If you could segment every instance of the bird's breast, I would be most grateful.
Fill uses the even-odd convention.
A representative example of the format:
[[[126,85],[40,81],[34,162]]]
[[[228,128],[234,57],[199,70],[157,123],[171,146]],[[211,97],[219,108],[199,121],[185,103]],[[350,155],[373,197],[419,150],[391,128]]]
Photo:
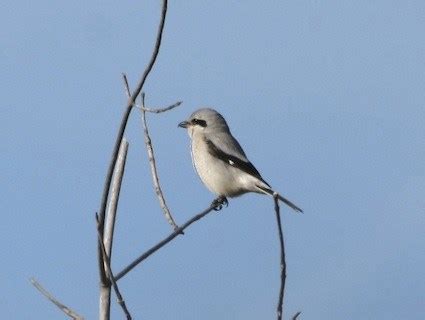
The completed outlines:
[[[240,180],[241,176],[237,169],[217,158],[209,152],[208,146],[202,136],[200,137],[196,135],[192,137],[191,149],[193,164],[197,173],[204,184],[210,191],[217,195],[231,197],[237,196],[246,192],[247,191],[241,189],[241,182]]]

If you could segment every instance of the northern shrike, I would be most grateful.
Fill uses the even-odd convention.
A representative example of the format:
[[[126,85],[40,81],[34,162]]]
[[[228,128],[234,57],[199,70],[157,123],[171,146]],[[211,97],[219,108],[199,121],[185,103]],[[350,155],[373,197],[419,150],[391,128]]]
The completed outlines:
[[[226,197],[236,197],[248,192],[253,192],[262,194],[275,195],[283,202],[296,211],[301,212],[303,211],[294,204],[274,191],[268,183],[263,179],[258,171],[248,159],[238,141],[233,137],[225,120],[221,114],[214,110],[209,108],[204,108],[196,111],[190,116],[188,120],[179,123],[179,127],[186,128],[191,139],[191,153],[194,166],[199,176],[204,184],[210,191],[218,196],[214,203],[218,205],[227,203]]]

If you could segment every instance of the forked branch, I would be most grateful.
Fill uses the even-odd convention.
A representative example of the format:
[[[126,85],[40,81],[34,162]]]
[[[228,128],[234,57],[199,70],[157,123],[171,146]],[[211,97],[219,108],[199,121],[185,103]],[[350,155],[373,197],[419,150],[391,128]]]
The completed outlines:
[[[156,166],[156,162],[152,142],[149,133],[146,118],[146,109],[144,101],[145,101],[145,95],[142,91],[141,98],[142,104],[140,107],[142,114],[142,122],[144,134],[144,138],[147,151],[154,189],[158,199],[160,207],[163,211],[165,218],[175,231],[178,227],[166,203],[165,198],[160,185],[158,173]],[[151,112],[157,111],[162,112],[175,108],[182,103],[180,101],[169,107],[161,109],[147,109]],[[128,96],[130,96],[130,89],[128,80],[125,74],[123,74],[123,78],[126,90]]]
[[[150,108],[145,106],[139,105],[136,102],[133,106],[143,111],[151,113],[162,113],[173,109],[181,105],[183,101],[179,101],[175,103],[166,107],[158,108]],[[125,89],[128,98],[129,96],[130,98],[131,92],[130,91],[128,79],[125,73],[122,73],[123,81],[124,81]]]
[[[124,112],[118,132],[105,180],[99,212],[99,227],[102,233],[102,238],[103,236],[104,224],[107,204],[113,172],[118,155],[119,149],[127,124],[130,113],[135,102],[143,87],[148,76],[151,71],[159,53],[165,21],[167,10],[168,0],[162,0],[162,6],[160,22],[158,28],[156,40],[151,58],[140,80],[128,101],[126,108]],[[101,262],[102,258],[101,249],[99,245],[98,247],[99,270],[101,283],[106,283],[107,279],[104,268]]]
[[[200,213],[194,216],[178,228],[172,233],[161,241],[149,249],[132,262],[115,276],[115,280],[117,281],[119,280],[135,267],[154,253],[167,244],[179,235],[183,234],[183,231],[193,223],[203,218],[209,213],[214,210],[220,210],[221,208],[217,203],[213,202],[209,207]]]
[[[108,278],[111,282],[117,297],[117,301],[118,303],[121,307],[125,315],[127,320],[131,320],[132,318],[127,308],[125,301],[122,296],[118,286],[114,278],[114,277],[110,264],[110,258],[109,258],[107,253],[105,247],[99,228],[98,222],[98,216],[96,215],[97,228],[98,234],[98,238],[99,244],[102,250],[102,255]]]
[[[109,197],[107,214],[105,220],[103,234],[100,225],[98,217],[97,215],[97,229],[101,242],[97,242],[101,252],[100,260],[99,262],[100,266],[105,272],[106,275],[110,266],[110,260],[112,256],[112,247],[117,210],[122,181],[124,173],[128,149],[128,141],[123,137],[113,175],[111,193]],[[100,282],[99,307],[99,318],[102,320],[108,320],[110,316],[111,286],[111,276],[109,275],[104,282]],[[105,256],[109,258],[105,260]]]

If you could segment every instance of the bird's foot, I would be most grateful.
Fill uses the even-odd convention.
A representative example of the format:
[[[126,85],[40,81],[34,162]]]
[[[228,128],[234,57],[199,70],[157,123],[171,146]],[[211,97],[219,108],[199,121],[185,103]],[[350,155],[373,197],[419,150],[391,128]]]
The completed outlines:
[[[213,206],[215,211],[220,211],[223,207],[224,206],[228,207],[228,201],[226,197],[224,196],[220,196],[214,200],[213,201],[211,205],[212,206]]]

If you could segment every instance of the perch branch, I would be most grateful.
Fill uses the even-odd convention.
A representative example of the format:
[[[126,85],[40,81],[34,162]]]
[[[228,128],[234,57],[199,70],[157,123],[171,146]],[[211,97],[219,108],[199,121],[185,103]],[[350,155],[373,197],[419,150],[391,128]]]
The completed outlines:
[[[132,262],[115,276],[115,280],[117,281],[119,280],[140,263],[172,240],[179,235],[183,233],[183,231],[193,223],[201,219],[205,216],[212,211],[217,208],[217,204],[213,202],[209,207],[200,213],[196,215],[179,227],[173,232],[168,236],[158,243],[145,252]]]
[[[113,178],[111,184],[111,191],[108,203],[107,212],[104,225],[103,236],[100,227],[100,222],[97,218],[97,228],[102,240],[102,242],[105,248],[106,255],[110,261],[112,254],[112,246],[118,203],[121,187],[121,185],[125,169],[126,160],[128,149],[128,141],[123,137],[121,144],[116,164],[114,169]],[[110,315],[111,284],[108,278],[100,284],[99,313],[99,319],[109,319]],[[98,244],[101,250],[100,254],[101,254],[99,262],[101,268],[107,271],[108,267],[108,263],[104,256],[102,246]]]
[[[156,167],[156,162],[152,142],[149,133],[147,125],[145,110],[145,106],[144,102],[145,94],[142,92],[141,96],[142,100],[141,110],[142,114],[142,120],[144,132],[145,143],[148,155],[149,162],[150,166],[154,189],[158,199],[160,206],[164,213],[164,215],[169,224],[170,224],[175,231],[178,227],[174,220],[165,200],[159,181],[158,173]],[[125,84],[126,90],[128,97],[130,94],[130,89],[129,84],[127,78],[125,74],[123,74],[123,79]]]
[[[108,257],[104,243],[102,240],[102,237],[99,228],[97,229],[98,233],[98,240],[102,250],[104,264],[106,269],[106,272],[108,276],[108,278],[111,282],[117,297],[117,301],[126,316],[127,320],[131,320],[132,318],[127,308],[125,301],[122,296],[113,275],[110,264],[110,257]],[[96,215],[97,225],[98,223],[98,216]]]
[[[286,268],[285,253],[284,240],[283,236],[281,219],[280,214],[279,199],[277,193],[272,196],[274,197],[275,209],[278,231],[279,235],[280,251],[280,270],[281,272],[280,277],[281,283],[280,281],[280,286],[278,302],[277,307],[277,319],[280,320],[282,319],[284,293],[286,277]]]
[[[156,41],[151,58],[141,78],[129,100],[128,100],[126,108],[123,115],[114,146],[111,158],[107,172],[104,185],[100,207],[99,212],[99,226],[103,237],[104,224],[107,204],[109,193],[113,172],[118,155],[120,145],[123,137],[130,113],[139,93],[140,93],[148,76],[151,71],[159,53],[165,21],[168,1],[167,0],[163,0],[162,3],[161,17],[157,32]],[[105,271],[102,264],[100,262],[101,256],[101,251],[100,246],[98,246],[99,268],[101,283],[105,283],[107,281]]]
[[[43,295],[63,312],[72,319],[77,320],[83,320],[84,318],[71,309],[60,302],[52,295],[45,289],[43,287],[35,278],[31,278],[30,281],[33,286]]]

